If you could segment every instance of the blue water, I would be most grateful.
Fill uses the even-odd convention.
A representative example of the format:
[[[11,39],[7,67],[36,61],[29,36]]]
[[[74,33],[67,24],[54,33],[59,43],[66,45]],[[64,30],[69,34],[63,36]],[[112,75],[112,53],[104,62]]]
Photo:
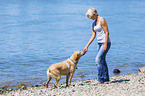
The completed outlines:
[[[85,17],[85,13],[89,7],[95,7],[98,11],[99,15],[105,18],[107,22],[109,28],[110,36],[112,43],[111,48],[107,56],[107,60],[109,71],[110,76],[114,76],[113,72],[112,74],[113,69],[117,68],[121,70],[121,74],[128,74],[138,72],[138,69],[145,66],[145,10],[145,1],[143,0],[91,0],[31,0],[1,0],[0,5],[0,86],[7,85],[16,85],[20,83],[25,83],[34,85],[37,84],[43,84],[47,81],[46,71],[48,67],[52,64],[63,61],[70,57],[74,51],[79,50],[83,50],[88,41],[91,36],[91,25],[93,21]],[[80,60],[78,64],[78,69],[76,70],[72,81],[89,79],[93,79],[97,78],[97,67],[95,63],[95,59],[97,52],[97,44],[96,39],[90,46],[88,51]],[[84,78],[76,77],[84,73]],[[65,82],[65,77],[62,76],[61,82]],[[55,81],[54,79],[50,82],[52,83]]]

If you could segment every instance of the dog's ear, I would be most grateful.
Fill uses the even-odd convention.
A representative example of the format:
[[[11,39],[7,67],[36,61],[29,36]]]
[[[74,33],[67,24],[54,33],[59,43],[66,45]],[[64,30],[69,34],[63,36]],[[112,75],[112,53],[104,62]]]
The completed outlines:
[[[77,58],[78,60],[81,56],[81,54],[79,50],[77,53]]]

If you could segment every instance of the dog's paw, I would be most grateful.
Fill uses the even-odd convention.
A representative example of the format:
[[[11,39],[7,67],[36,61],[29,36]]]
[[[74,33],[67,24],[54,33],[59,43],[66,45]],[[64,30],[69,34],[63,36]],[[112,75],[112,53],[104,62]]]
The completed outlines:
[[[66,85],[65,88],[69,87],[69,85]]]
[[[46,83],[45,82],[45,87],[48,88],[48,84]]]
[[[58,87],[55,83],[54,86],[55,88],[59,88]]]

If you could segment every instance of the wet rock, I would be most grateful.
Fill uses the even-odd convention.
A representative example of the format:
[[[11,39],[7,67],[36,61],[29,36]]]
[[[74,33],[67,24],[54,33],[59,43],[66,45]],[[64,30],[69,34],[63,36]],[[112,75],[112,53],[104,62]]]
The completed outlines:
[[[8,92],[13,91],[13,89],[8,89],[4,92]]]
[[[18,88],[21,88],[23,86],[27,86],[24,84],[20,84],[19,83]]]
[[[35,85],[35,87],[40,87],[40,85]]]
[[[22,86],[21,88],[22,90],[26,90],[28,88],[26,86]]]
[[[139,72],[145,73],[145,67],[143,67],[139,69]]]
[[[3,90],[0,90],[0,94],[3,94]]]
[[[1,91],[0,89],[0,94],[7,93],[11,91],[13,91],[13,89],[8,89],[9,86],[3,86]]]
[[[73,92],[75,92],[74,88],[72,91]]]
[[[82,84],[78,84],[82,86],[85,84],[81,83]]]
[[[78,76],[81,77],[83,78],[84,76],[84,74]]]
[[[84,83],[90,83],[92,81],[87,81]]]
[[[121,73],[122,72],[118,69],[114,69],[113,72],[116,76],[117,75]]]
[[[74,87],[75,87],[75,85],[71,85]]]
[[[27,88],[25,84],[19,84],[18,87],[18,89],[26,90]]]
[[[4,86],[2,87],[3,91],[7,91],[8,89],[7,90],[8,86]]]
[[[33,88],[35,86],[32,85],[31,87]]]

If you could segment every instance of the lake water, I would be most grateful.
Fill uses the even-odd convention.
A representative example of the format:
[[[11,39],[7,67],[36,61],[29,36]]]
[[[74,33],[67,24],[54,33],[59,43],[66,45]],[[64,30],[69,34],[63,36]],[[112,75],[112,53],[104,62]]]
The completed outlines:
[[[0,4],[0,86],[9,85],[18,85],[19,83],[23,83],[31,85],[42,84],[47,81],[46,71],[48,67],[52,64],[60,62],[65,60],[71,56],[74,51],[79,50],[83,50],[91,36],[91,27],[93,20],[86,18],[85,13],[89,7],[94,7],[98,10],[98,14],[106,19],[109,28],[110,36],[112,43],[111,48],[107,56],[107,60],[109,71],[110,76],[114,76],[113,72],[112,74],[113,69],[117,68],[121,70],[121,74],[128,74],[138,72],[138,69],[145,66],[145,4],[144,0],[92,0],[32,0],[2,0]],[[95,58],[97,54],[97,44],[96,39],[90,46],[88,51],[80,60],[78,64],[78,69],[76,70],[72,81],[82,80],[89,79],[93,79],[97,78],[97,67],[95,63]],[[60,82],[65,82],[65,77],[62,76],[62,78]],[[76,76],[84,74],[84,78],[78,77]],[[55,82],[54,78],[51,83]]]

